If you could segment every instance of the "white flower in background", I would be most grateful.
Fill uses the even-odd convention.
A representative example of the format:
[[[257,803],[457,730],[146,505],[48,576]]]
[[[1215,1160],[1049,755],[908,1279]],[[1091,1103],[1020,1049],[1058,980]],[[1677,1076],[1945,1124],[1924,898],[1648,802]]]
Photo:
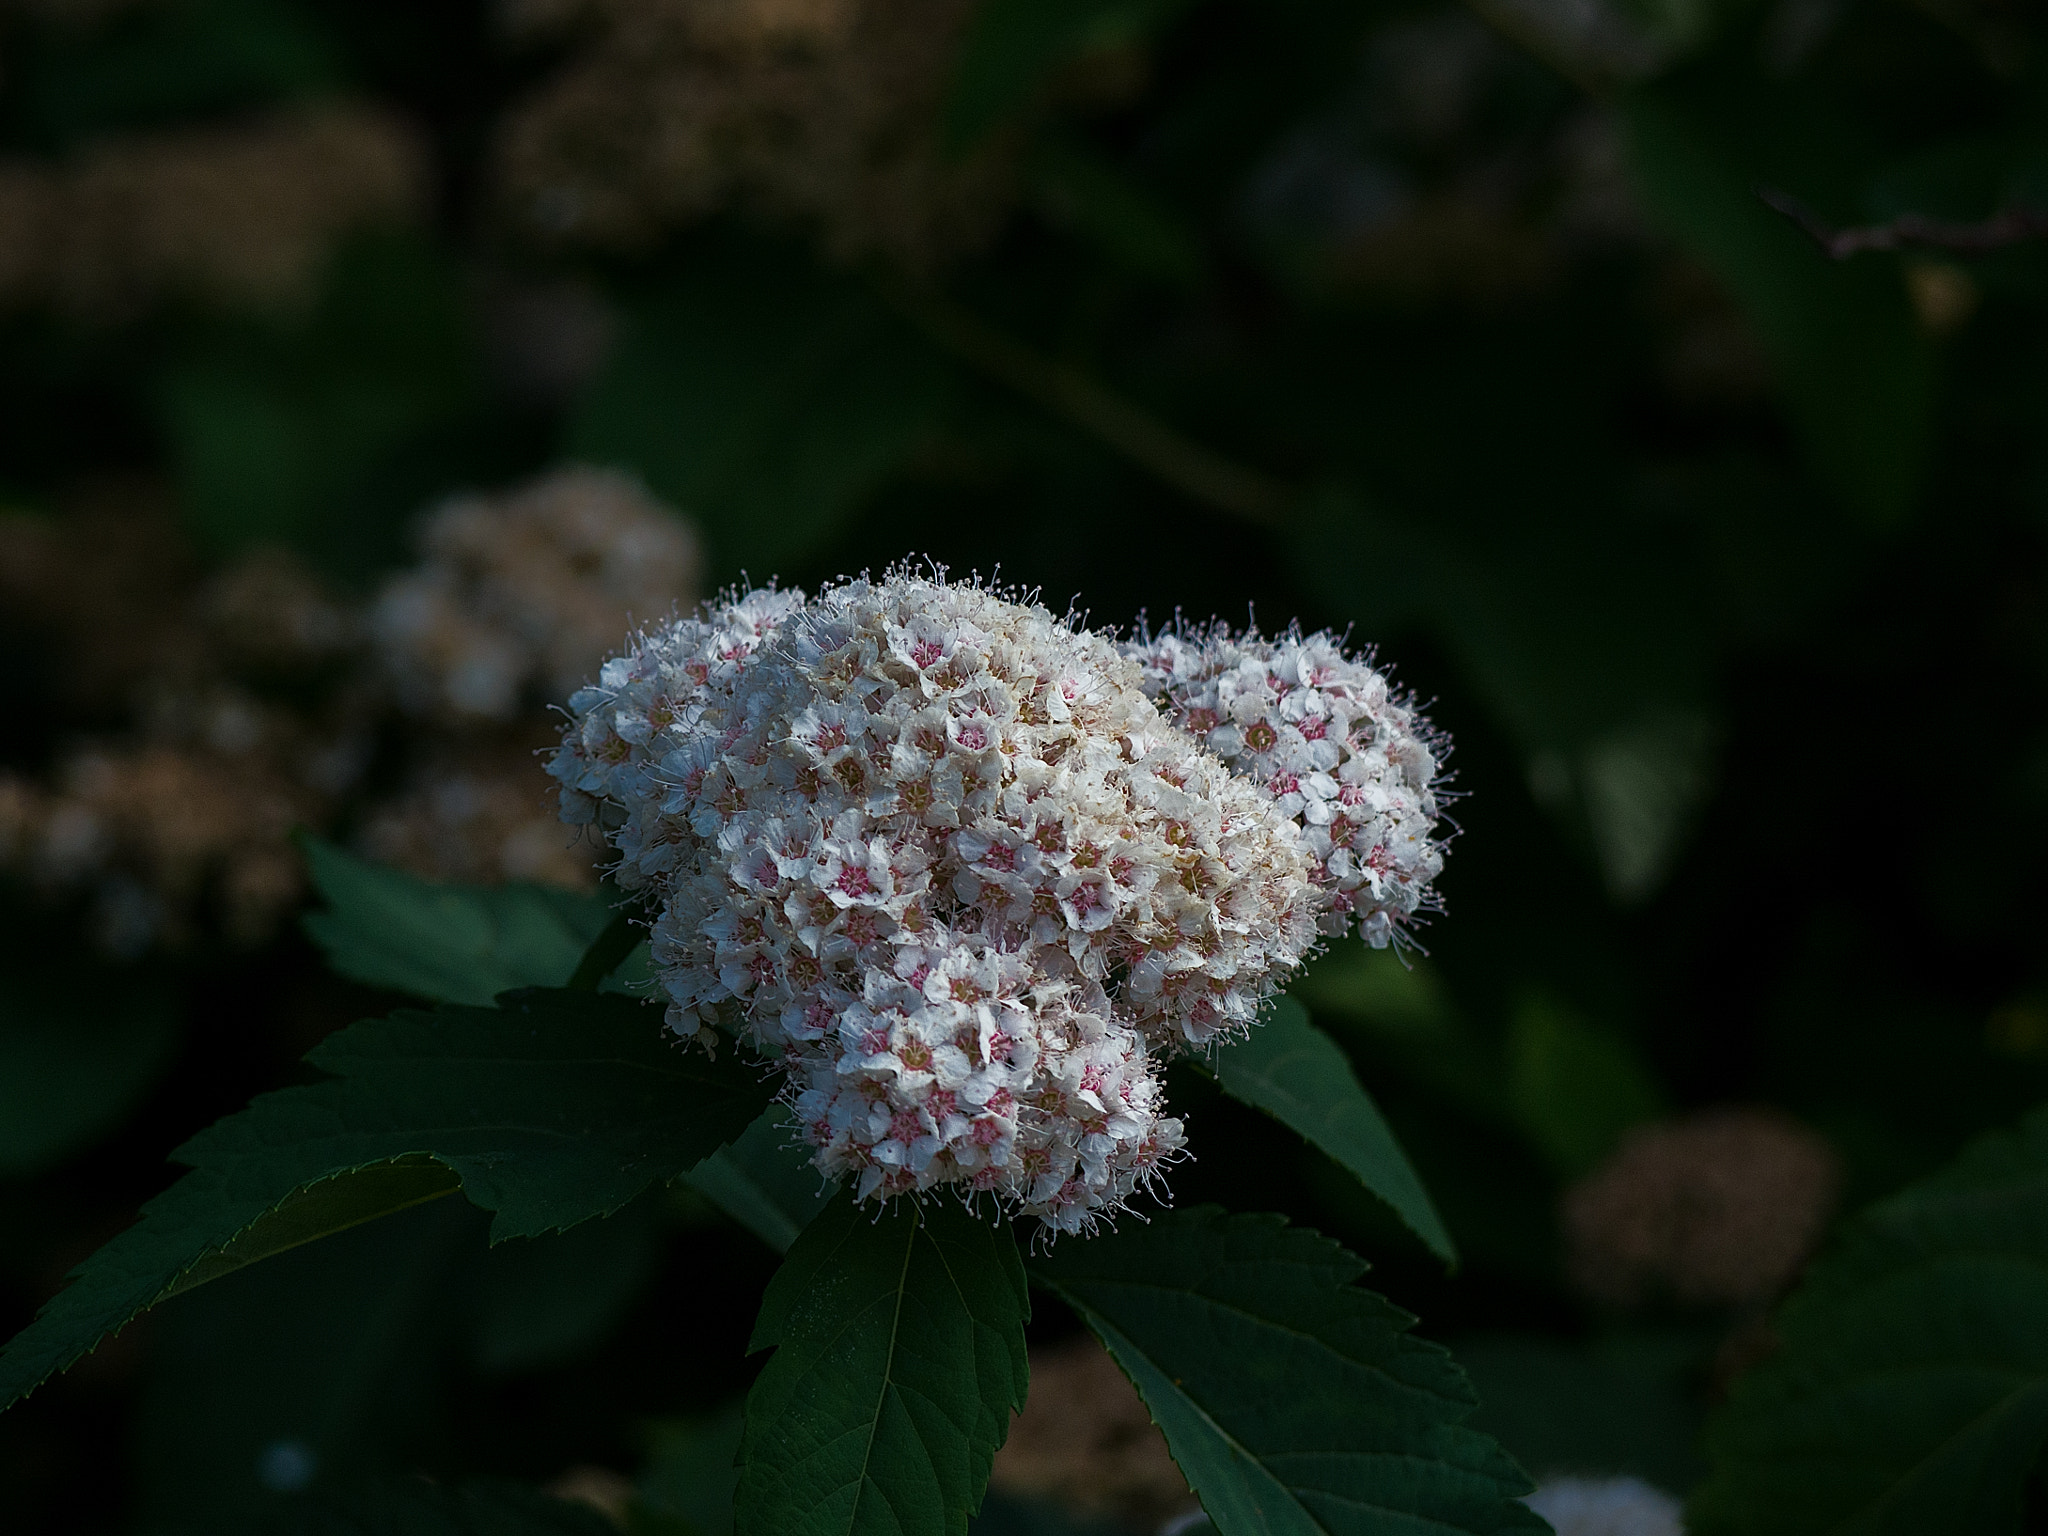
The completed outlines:
[[[1439,812],[1438,774],[1445,743],[1365,658],[1350,658],[1328,633],[1287,633],[1274,640],[1217,626],[1138,636],[1122,648],[1143,666],[1143,686],[1170,719],[1268,792],[1282,812],[1300,825],[1315,860],[1313,877],[1325,893],[1323,931],[1338,935],[1355,928],[1372,947],[1385,947],[1409,919],[1437,904],[1430,884],[1443,866],[1443,842],[1435,835]]]
[[[1677,1499],[1638,1478],[1625,1476],[1608,1478],[1560,1477],[1546,1480],[1523,1501],[1550,1524],[1558,1536],[1685,1536],[1682,1509]]]
[[[825,1173],[855,1176],[861,1198],[953,1185],[989,1193],[1069,1232],[1124,1203],[1182,1148],[1182,1124],[1163,1113],[1158,1067],[1167,1054],[1248,1029],[1261,1002],[1316,942],[1311,854],[1271,799],[1163,719],[1142,691],[1138,667],[1107,641],[994,591],[895,573],[833,587],[807,603],[799,593],[758,592],[648,635],[571,701],[574,718],[551,769],[562,782],[565,818],[602,824],[618,852],[621,883],[647,891],[661,908],[652,943],[676,1030],[689,1036],[723,1010],[790,1073],[789,1099]]]
[[[700,554],[693,529],[632,478],[610,470],[571,465],[496,498],[465,495],[446,502],[429,515],[420,529],[421,562],[387,582],[371,613],[371,631],[403,706],[454,726],[511,719],[528,703],[564,698],[584,680],[614,642],[621,614],[653,616],[695,599]]]

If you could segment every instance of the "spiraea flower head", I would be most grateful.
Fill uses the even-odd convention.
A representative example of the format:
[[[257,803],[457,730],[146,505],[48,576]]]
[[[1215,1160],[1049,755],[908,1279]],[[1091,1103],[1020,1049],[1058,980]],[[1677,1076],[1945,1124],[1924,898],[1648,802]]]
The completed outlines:
[[[1273,799],[1163,718],[1143,691],[1139,666],[1109,642],[1011,594],[894,571],[820,593],[755,592],[643,637],[572,701],[573,719],[552,770],[562,782],[565,817],[603,825],[618,854],[617,878],[655,898],[654,948],[675,1029],[688,1036],[723,1015],[789,1073],[788,1099],[824,1173],[854,1177],[861,1198],[960,1185],[1074,1231],[1124,1203],[1182,1149],[1183,1126],[1165,1113],[1159,1070],[1168,1054],[1247,1030],[1263,1000],[1316,942],[1312,856],[1299,830]]]
[[[1142,666],[1142,685],[1168,718],[1266,791],[1281,811],[1300,826],[1314,859],[1313,877],[1324,894],[1322,929],[1333,936],[1355,930],[1376,949],[1398,939],[1406,922],[1437,904],[1431,883],[1442,868],[1444,844],[1437,834],[1444,741],[1367,657],[1348,656],[1339,640],[1325,632],[1267,637],[1217,626],[1141,634],[1122,648]]]

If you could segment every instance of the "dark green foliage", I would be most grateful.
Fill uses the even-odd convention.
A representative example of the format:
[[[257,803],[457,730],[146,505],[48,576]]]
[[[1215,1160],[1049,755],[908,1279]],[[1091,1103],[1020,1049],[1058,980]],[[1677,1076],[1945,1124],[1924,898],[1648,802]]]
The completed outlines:
[[[744,1425],[743,1404],[735,1402],[713,1414],[687,1420],[670,1421],[655,1427],[647,1468],[636,1491],[638,1508],[661,1518],[679,1536],[732,1536],[734,1503],[739,1474],[738,1457]]]
[[[1092,49],[1106,51],[1144,39],[1184,7],[1187,0],[990,0],[976,11],[956,74],[945,123],[948,144],[958,153],[974,149],[996,128],[1033,101],[1056,67]]]
[[[599,944],[616,897],[428,886],[314,846],[311,932],[241,947],[205,919],[136,960],[95,941],[162,878],[217,917],[232,881],[179,853],[180,816],[44,815],[92,757],[168,743],[207,757],[217,716],[279,725],[290,777],[329,761],[309,675],[222,678],[158,623],[210,624],[209,583],[245,552],[283,543],[355,600],[408,560],[406,529],[428,507],[578,459],[634,468],[705,535],[705,590],[749,573],[805,585],[916,553],[1023,584],[1110,627],[1148,613],[1352,628],[1453,737],[1458,836],[1412,964],[1335,945],[1292,990],[1327,1043],[1294,1016],[1171,1088],[1194,1154],[1171,1172],[1177,1203],[1285,1213],[1291,1227],[1179,1215],[1052,1250],[1041,1270],[1170,1265],[1182,1290],[1068,1286],[1099,1314],[1142,1293],[1146,1321],[1119,1324],[1183,1440],[1189,1388],[1224,1373],[1188,1319],[1255,1339],[1259,1370],[1341,1322],[1406,1370],[1452,1378],[1309,1228],[1375,1260],[1375,1284],[1470,1359],[1481,1431],[1536,1473],[1635,1473],[1678,1495],[1700,1474],[1691,1435],[1755,1336],[1728,1312],[1617,1314],[1574,1289],[1559,1198],[1644,1120],[1735,1103],[1783,1107],[1839,1150],[1852,1207],[1907,1186],[2048,1098],[2048,432],[2048,241],[1983,237],[2003,215],[2048,206],[2048,41],[2038,9],[2003,4],[1360,5],[1348,0],[979,0],[929,128],[883,187],[830,186],[882,238],[857,252],[748,194],[612,250],[533,228],[501,195],[508,123],[558,88],[615,6],[547,37],[513,38],[497,0],[431,7],[398,0],[22,1],[0,24],[0,927],[0,1337],[26,1325],[67,1268],[130,1222],[164,1149],[274,1089],[189,1150],[201,1162],[0,1360],[2,1399],[156,1296],[191,1291],[0,1422],[0,1525],[107,1535],[251,1529],[279,1508],[259,1458],[286,1441],[313,1449],[321,1498],[360,1472],[427,1470],[381,1527],[466,1520],[468,1478],[650,1473],[641,1517],[725,1529],[748,1327],[769,1274],[829,1203],[751,1065],[678,1056],[628,1003],[576,1001],[612,1048],[493,1067],[362,1053],[501,1014],[416,1014],[344,1032],[309,1087],[302,1054],[365,1009],[356,984],[481,1010],[509,987],[647,984],[647,950]],[[2026,1200],[1979,1155],[1859,1224],[1723,1417],[1701,1529],[1819,1528],[1861,1498],[1869,1529],[2040,1521]],[[91,317],[13,274],[71,249],[23,188],[70,179],[108,140],[224,133],[326,102],[385,114],[417,137],[429,200],[401,229],[355,231],[296,308],[175,295]],[[176,518],[190,569],[43,571],[15,545],[16,513],[94,535],[106,491]],[[1010,204],[983,244],[927,266],[896,263],[888,225],[927,148]],[[363,774],[320,824],[353,848],[422,746],[396,725],[343,753]],[[1762,190],[1841,230],[1900,218],[1963,226],[1836,262]],[[1460,1447],[1435,1477],[1500,1491],[1448,1385],[1406,1426]],[[1277,1498],[1271,1531],[1301,1528],[1306,1471],[1217,1471],[1223,1499]],[[1048,1536],[1068,1515],[991,1498],[974,1530]],[[64,880],[108,842],[163,843],[98,886]],[[519,1232],[612,1205],[616,1214],[496,1247],[458,1185]],[[711,1089],[725,1082],[732,1112],[715,1127],[684,1113]],[[1255,1302],[1235,1312],[1189,1289],[1205,1274]],[[1206,1231],[1230,1262],[1186,1269]],[[1978,1409],[1992,1447],[1951,1433]]]
[[[151,1361],[140,1404],[139,1515],[150,1529],[192,1536],[251,1529],[293,1495],[331,1493],[393,1466],[389,1448],[430,1431],[437,1389],[463,1341],[450,1333],[450,1302],[462,1292],[452,1282],[478,1265],[488,1219],[462,1201],[448,1199],[401,1212],[239,1270],[168,1303],[150,1318]]]
[[[1284,997],[1269,1008],[1261,1024],[1247,1038],[1224,1047],[1217,1057],[1217,1076],[1228,1093],[1274,1116],[1335,1159],[1399,1214],[1404,1223],[1440,1257],[1454,1263],[1456,1250],[1417,1174],[1338,1046],[1313,1025],[1300,1004]]]
[[[1413,1318],[1354,1283],[1367,1266],[1335,1243],[1271,1216],[1233,1216],[1207,1208],[1170,1213],[1087,1242],[1064,1242],[1031,1264],[1031,1275],[1083,1315],[1138,1387],[1188,1480],[1222,1535],[1342,1536],[1413,1527],[1471,1533],[1543,1529],[1542,1522],[1513,1500],[1532,1486],[1498,1444],[1464,1425],[1478,1400],[1445,1350],[1410,1335]]]
[[[1706,1535],[1833,1531],[1989,1536],[2021,1530],[2029,1484],[2048,1436],[2048,1111],[2040,1111],[2014,1131],[1986,1136],[1952,1166],[1874,1206],[1855,1220],[1774,1321],[1780,1349],[1741,1380],[1709,1432],[1713,1474],[1692,1502],[1689,1527]]]
[[[334,89],[347,72],[334,38],[301,6],[289,0],[188,0],[180,4],[132,10],[109,35],[62,25],[17,39],[27,56],[23,87],[10,107],[38,148],[65,149],[107,130],[136,129],[166,121],[247,111],[252,107],[314,96]]]
[[[1515,1012],[1510,1031],[1507,1087],[1510,1103],[1525,1132],[1562,1175],[1582,1175],[1613,1150],[1625,1132],[1636,1125],[1657,1118],[1663,1107],[1655,1082],[1625,1043],[1602,1033],[1546,997],[1525,998]]]
[[[336,971],[358,982],[439,1002],[486,1005],[502,992],[523,987],[561,986],[570,981],[580,959],[613,918],[603,901],[540,886],[459,887],[438,885],[355,858],[324,842],[309,838],[301,842],[316,886],[328,907],[305,916],[304,928]]]
[[[1590,1344],[1527,1333],[1473,1335],[1456,1340],[1454,1356],[1469,1376],[1481,1404],[1469,1424],[1495,1438],[1539,1481],[1560,1473],[1584,1476],[1635,1475],[1662,1489],[1689,1489],[1705,1469],[1698,1449],[1702,1415],[1690,1382],[1704,1341],[1690,1330],[1621,1329]]]
[[[690,1186],[779,1253],[785,1252],[814,1217],[827,1206],[833,1192],[810,1162],[808,1152],[799,1145],[780,1106],[770,1109],[733,1142],[708,1156],[686,1176]]]
[[[182,1032],[176,999],[167,989],[143,983],[120,983],[91,998],[19,975],[0,989],[0,1177],[23,1177],[42,1172],[89,1146],[127,1115],[168,1064]]]
[[[674,285],[640,300],[603,374],[593,383],[569,429],[568,449],[576,457],[638,471],[656,492],[688,510],[709,536],[720,571],[750,571],[763,581],[830,537],[933,427],[947,391],[948,374],[926,346],[860,282],[749,242],[711,246]]]
[[[749,1395],[735,1528],[739,1536],[964,1536],[968,1517],[979,1506],[993,1457],[1028,1387],[1023,1328],[1029,1313],[1024,1271],[1007,1223],[992,1223],[946,1202],[893,1201],[878,1211],[842,1195],[802,1233],[765,1295],[751,1345],[776,1351]]]
[[[583,1222],[562,1231],[508,1241],[491,1248],[478,1276],[470,1344],[477,1367],[492,1374],[527,1372],[573,1359],[610,1333],[654,1270],[661,1216],[653,1198],[643,1198],[605,1219]]]
[[[476,459],[457,442],[476,395],[474,352],[457,273],[442,252],[403,236],[365,237],[339,253],[320,305],[297,332],[254,324],[221,333],[165,369],[157,388],[158,416],[174,459],[188,520],[207,549],[226,554],[268,539],[291,543],[336,571],[361,578],[401,554],[403,524],[449,477],[469,474]]]
[[[534,1236],[616,1211],[652,1183],[674,1179],[758,1116],[769,1094],[757,1068],[729,1054],[716,1063],[682,1051],[643,1005],[599,994],[533,992],[511,997],[503,1010],[448,1008],[363,1022],[325,1041],[308,1059],[335,1079],[267,1095],[189,1142],[174,1155],[193,1171],[144,1208],[141,1220],[80,1267],[73,1282],[0,1355],[0,1402],[12,1402],[167,1295],[280,1250],[460,1188],[473,1203],[494,1212],[493,1239]]]
[[[310,1500],[262,1528],[267,1536],[608,1536],[617,1529],[594,1509],[512,1485],[483,1483],[451,1489],[414,1479],[373,1484],[332,1499]]]

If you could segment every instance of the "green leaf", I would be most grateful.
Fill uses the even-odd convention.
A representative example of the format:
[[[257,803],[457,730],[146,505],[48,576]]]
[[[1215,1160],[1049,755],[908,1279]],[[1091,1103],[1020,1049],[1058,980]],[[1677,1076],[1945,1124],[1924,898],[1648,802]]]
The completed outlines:
[[[786,1116],[780,1108],[772,1108],[734,1142],[708,1156],[686,1176],[688,1184],[779,1253],[785,1253],[833,1196],[804,1151],[793,1144]]]
[[[1695,1498],[1687,1527],[1705,1536],[1856,1531],[1861,1536],[1989,1536],[2022,1530],[2023,1495],[2048,1439],[2048,1110],[2040,1110],[2013,1131],[1986,1136],[1950,1167],[1863,1212],[1774,1320],[1781,1349],[1741,1379],[1707,1435],[1713,1473]]]
[[[324,1041],[307,1059],[336,1078],[266,1095],[188,1142],[174,1156],[193,1169],[75,1272],[73,1283],[0,1353],[0,1408],[13,1402],[158,1301],[269,1254],[460,1188],[473,1203],[494,1213],[492,1240],[556,1230],[618,1210],[652,1183],[676,1178],[759,1116],[770,1094],[756,1066],[731,1054],[716,1062],[682,1050],[662,1030],[657,1012],[622,998],[578,991],[512,995],[503,1009],[444,1008],[359,1023]]]
[[[580,403],[569,428],[569,452],[580,460],[631,468],[662,497],[687,510],[710,538],[719,572],[764,577],[807,553],[839,526],[932,429],[950,382],[949,368],[857,279],[820,270],[806,258],[772,246],[707,239],[695,248],[680,280],[632,314],[606,366]]]
[[[989,1222],[946,1202],[891,1201],[878,1213],[842,1193],[803,1233],[766,1291],[751,1347],[777,1349],[748,1396],[736,1529],[746,1536],[960,1536],[983,1494],[995,1452],[1024,1400],[1028,1380],[1024,1328],[1030,1310],[1024,1273],[1008,1224]]]
[[[456,1536],[617,1536],[617,1527],[589,1505],[554,1498],[531,1489],[501,1483],[475,1483],[453,1490],[418,1479],[393,1480],[364,1485],[345,1495],[298,1502],[262,1529],[276,1536]]]
[[[565,985],[583,956],[614,918],[603,899],[534,885],[483,887],[435,884],[387,867],[367,863],[310,836],[302,844],[315,886],[329,906],[302,919],[306,931],[338,973],[365,984],[441,1002],[487,1006],[499,993],[522,987]]]
[[[737,1459],[744,1426],[744,1404],[738,1400],[711,1414],[695,1418],[664,1421],[653,1426],[650,1459],[636,1489],[636,1506],[663,1518],[689,1536],[731,1536],[739,1471]]]
[[[122,1120],[167,1066],[183,1032],[175,1000],[166,992],[147,986],[63,990],[28,976],[9,976],[0,989],[0,1177],[24,1177],[40,1173],[90,1146]]]
[[[1264,1021],[1244,1039],[1226,1046],[1217,1056],[1217,1074],[1225,1091],[1289,1126],[1348,1170],[1399,1215],[1405,1224],[1447,1263],[1456,1263],[1455,1247],[1417,1174],[1338,1044],[1314,1026],[1300,1003],[1281,997],[1267,1011]]]
[[[1542,1522],[1515,1500],[1532,1485],[1492,1439],[1464,1426],[1477,1401],[1465,1377],[1444,1349],[1412,1337],[1413,1318],[1353,1283],[1367,1266],[1334,1242],[1270,1216],[1232,1216],[1211,1207],[1171,1213],[1086,1242],[1065,1241],[1030,1265],[1031,1279],[1052,1289],[1089,1323],[1137,1386],[1211,1520],[1224,1536],[1368,1536],[1391,1531],[1482,1532],[1544,1530]]]
[[[1635,1053],[1620,1039],[1599,1031],[1549,998],[1533,996],[1524,1000],[1514,1016],[1509,1041],[1509,1092],[1518,1120],[1559,1173],[1570,1177],[1585,1172],[1610,1152],[1630,1128],[1656,1118],[1664,1109],[1659,1089]]]

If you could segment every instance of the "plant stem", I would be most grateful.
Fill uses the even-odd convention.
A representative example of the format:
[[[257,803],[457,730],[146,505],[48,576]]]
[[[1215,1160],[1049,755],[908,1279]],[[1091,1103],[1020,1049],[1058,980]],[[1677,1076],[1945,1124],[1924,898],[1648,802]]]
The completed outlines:
[[[1262,527],[1278,527],[1295,496],[1283,483],[1210,451],[1131,401],[1078,370],[1052,360],[992,326],[948,298],[934,292],[898,290],[890,294],[898,306],[930,338],[972,366],[1042,405],[1187,495],[1211,508]]]

